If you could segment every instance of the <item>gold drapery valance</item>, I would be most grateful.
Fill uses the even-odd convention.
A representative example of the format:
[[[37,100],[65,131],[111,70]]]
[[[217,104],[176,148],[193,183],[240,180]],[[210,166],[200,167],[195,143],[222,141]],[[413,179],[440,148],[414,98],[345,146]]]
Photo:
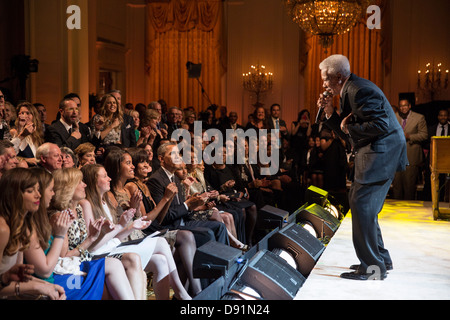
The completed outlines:
[[[221,13],[222,0],[174,0],[164,3],[148,0],[149,6],[149,18],[155,31],[162,33],[174,29],[182,32],[197,28],[202,31],[208,32],[213,30],[219,18],[219,13]]]
[[[147,100],[165,99],[169,105],[177,106],[182,108],[192,106],[198,111],[205,110],[209,103],[202,94],[202,90],[196,80],[187,78],[186,61],[202,64],[202,73],[200,79],[212,103],[220,104],[221,98],[221,77],[225,68],[222,35],[222,23],[223,5],[221,0],[173,0],[166,2],[147,0],[148,15],[147,32],[146,61],[147,81],[150,87],[147,94]]]

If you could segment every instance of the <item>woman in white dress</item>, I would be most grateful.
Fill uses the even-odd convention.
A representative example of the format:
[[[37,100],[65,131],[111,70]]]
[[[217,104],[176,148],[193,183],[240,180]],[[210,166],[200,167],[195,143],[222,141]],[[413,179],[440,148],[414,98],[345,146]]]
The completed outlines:
[[[110,179],[105,169],[102,165],[88,165],[82,166],[83,178],[87,186],[86,191],[87,195],[87,199],[80,202],[87,225],[101,217],[109,220],[116,230],[109,233],[98,246],[97,250],[92,252],[97,254],[106,253],[113,255],[131,252],[138,253],[141,257],[142,265],[145,272],[153,272],[153,280],[155,295],[157,300],[165,300],[169,299],[170,287],[174,290],[174,294],[177,299],[188,300],[191,298],[181,283],[173,256],[170,247],[165,239],[161,237],[153,237],[149,236],[136,239],[139,244],[119,246],[130,234],[135,228],[128,227],[139,221],[146,227],[150,226],[151,221],[146,221],[145,216],[130,222],[128,226],[122,227],[117,222],[119,214],[115,208],[120,207],[113,197],[108,196],[110,189]],[[136,209],[132,208],[124,211],[122,215],[132,213],[136,213]]]

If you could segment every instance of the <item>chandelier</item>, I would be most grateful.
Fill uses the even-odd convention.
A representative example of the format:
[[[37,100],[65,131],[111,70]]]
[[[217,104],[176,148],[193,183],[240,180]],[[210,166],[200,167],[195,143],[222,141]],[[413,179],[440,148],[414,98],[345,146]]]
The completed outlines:
[[[244,89],[252,93],[256,96],[256,102],[253,106],[259,106],[263,104],[260,101],[262,94],[272,89],[273,83],[273,74],[270,72],[266,72],[264,65],[257,64],[256,66],[252,65],[250,72],[243,74],[243,85]]]
[[[333,44],[333,36],[343,34],[349,31],[365,13],[368,6],[372,1],[370,0],[284,0],[289,16],[306,32],[319,36],[319,42],[325,49],[329,47]]]
[[[429,63],[426,64],[425,74],[423,78],[423,85],[421,77],[422,71],[418,69],[418,89],[428,94],[433,102],[435,97],[442,89],[447,89],[448,83],[449,69],[445,70],[445,79],[442,79],[443,75],[442,69],[443,71],[442,63],[439,63],[436,65]]]

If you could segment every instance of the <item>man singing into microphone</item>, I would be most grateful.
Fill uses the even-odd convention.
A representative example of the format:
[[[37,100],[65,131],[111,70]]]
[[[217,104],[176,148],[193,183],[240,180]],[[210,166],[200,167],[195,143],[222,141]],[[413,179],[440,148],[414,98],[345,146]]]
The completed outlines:
[[[406,152],[406,143],[402,129],[397,120],[391,106],[382,91],[374,84],[366,79],[360,78],[350,72],[350,65],[348,59],[341,55],[332,55],[321,62],[319,66],[324,87],[332,96],[326,97],[322,94],[318,101],[318,105],[326,114],[326,125],[333,129],[338,135],[346,140],[350,141],[355,158],[353,181],[349,194],[349,201],[352,218],[353,243],[360,264],[349,266],[356,271],[341,274],[342,278],[356,280],[385,279],[387,270],[392,269],[392,261],[387,249],[385,249],[378,221],[378,214],[383,207],[386,196],[396,172],[405,170],[408,163]],[[340,113],[336,112],[332,104],[332,97],[336,95],[340,95]]]

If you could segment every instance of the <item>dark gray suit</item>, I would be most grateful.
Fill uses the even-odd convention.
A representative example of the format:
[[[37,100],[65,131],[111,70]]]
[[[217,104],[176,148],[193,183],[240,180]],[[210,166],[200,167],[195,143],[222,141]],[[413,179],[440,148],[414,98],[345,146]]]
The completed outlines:
[[[198,246],[199,246],[212,239],[225,244],[229,244],[228,235],[225,225],[223,223],[215,221],[198,221],[189,219],[189,212],[184,203],[185,199],[183,192],[179,192],[173,200],[161,225],[170,229],[186,229],[192,231],[196,240]],[[166,187],[171,181],[162,167],[152,173],[147,183],[149,189],[155,202],[158,203],[162,199]],[[174,174],[173,178],[179,190],[182,190],[181,181]],[[205,231],[208,235],[210,239],[205,239]]]
[[[346,136],[340,129],[341,120],[352,112],[352,118],[348,126],[349,136],[344,137],[350,140],[355,155],[354,178],[349,195],[349,202],[352,216],[353,242],[356,253],[361,263],[360,271],[365,272],[369,266],[378,266],[383,275],[386,271],[385,264],[392,263],[389,253],[384,247],[381,231],[378,224],[378,214],[382,209],[386,196],[396,172],[405,170],[407,163],[406,143],[403,131],[397,120],[392,108],[382,91],[374,84],[368,80],[356,76],[352,74],[344,86],[342,94],[340,116],[336,112],[325,123],[340,136]]]

